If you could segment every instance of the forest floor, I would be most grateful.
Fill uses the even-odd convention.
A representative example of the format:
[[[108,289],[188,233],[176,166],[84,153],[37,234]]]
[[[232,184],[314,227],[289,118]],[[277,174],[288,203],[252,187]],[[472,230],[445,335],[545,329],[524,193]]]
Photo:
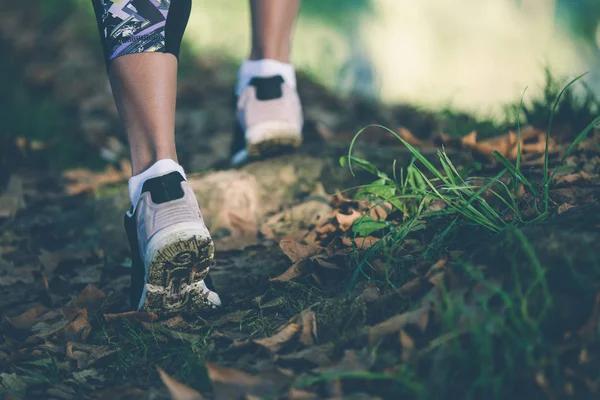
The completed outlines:
[[[546,97],[524,108],[523,124],[482,121],[461,113],[423,111],[410,106],[385,106],[363,98],[339,98],[302,76],[298,82],[306,116],[305,145],[298,152],[232,169],[226,165],[232,125],[231,95],[236,67],[224,60],[183,58],[178,100],[177,137],[181,159],[216,242],[216,262],[210,271],[224,307],[201,315],[183,315],[165,319],[153,314],[129,312],[128,292],[131,258],[122,224],[128,201],[126,186],[130,170],[127,151],[99,56],[79,38],[77,20],[68,20],[50,34],[37,26],[36,18],[11,9],[1,16],[2,47],[15,55],[3,65],[14,72],[15,82],[2,85],[16,94],[4,112],[28,116],[4,128],[9,133],[0,137],[0,396],[6,399],[213,399],[562,398],[595,398],[600,390],[600,139],[597,102],[576,103],[568,90],[552,113],[560,88],[550,80]],[[16,93],[14,83],[36,95]],[[59,54],[67,40],[69,56]],[[551,117],[554,121],[549,137],[546,129]],[[14,23],[24,28],[12,36]],[[26,135],[36,127],[39,137]],[[42,44],[49,52],[35,51]]]

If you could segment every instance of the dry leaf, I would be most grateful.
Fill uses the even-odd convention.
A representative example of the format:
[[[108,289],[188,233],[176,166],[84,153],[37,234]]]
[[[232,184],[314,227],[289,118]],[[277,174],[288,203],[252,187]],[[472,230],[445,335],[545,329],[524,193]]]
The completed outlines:
[[[369,328],[368,331],[369,337],[369,341],[371,344],[375,344],[387,336],[399,332],[409,325],[418,325],[422,331],[424,330],[428,322],[430,307],[423,307],[416,310],[403,313],[390,318],[387,320]]]
[[[232,234],[235,236],[256,236],[258,230],[256,224],[249,220],[245,218],[234,213],[228,212],[229,221],[233,229]]]
[[[104,314],[104,321],[109,322],[119,320],[125,320],[133,322],[151,322],[157,320],[158,316],[154,313],[150,312],[142,312],[130,311],[122,313],[114,314]]]
[[[586,172],[582,171],[576,173],[572,173],[565,175],[558,176],[553,179],[554,184],[558,185],[563,184],[569,184],[578,182],[583,181],[589,181],[590,179],[589,175]]]
[[[131,172],[126,165],[121,165],[123,166],[122,170],[117,170],[113,165],[109,165],[103,172],[95,172],[85,169],[75,169],[66,171],[63,175],[68,181],[66,188],[68,195],[77,195],[82,193],[91,191],[94,192],[104,185],[113,184],[124,182],[131,176]]]
[[[82,291],[78,296],[70,305],[75,307],[82,308],[86,308],[90,314],[94,314],[99,311],[105,298],[105,294],[99,289],[93,285],[89,284]]]
[[[444,269],[448,262],[448,258],[445,257],[440,259],[435,263],[429,269],[424,275],[427,279],[428,278],[444,270]]]
[[[66,358],[77,362],[77,369],[84,369],[96,364],[100,360],[106,361],[110,357],[116,354],[116,348],[109,346],[104,346],[92,345],[70,342],[66,343]]]
[[[170,393],[173,400],[202,400],[203,398],[201,394],[195,390],[171,377],[159,367],[157,367],[161,380],[168,389]]]
[[[408,335],[404,330],[400,330],[400,342],[402,349],[402,359],[405,363],[410,359],[414,352],[415,343],[413,338]]]
[[[234,213],[230,212],[226,214],[230,226],[232,235],[217,239],[216,244],[221,251],[242,250],[248,247],[260,244],[261,242],[257,235],[258,231],[256,224],[249,220]]]
[[[579,363],[580,365],[587,364],[590,362],[590,358],[589,353],[585,347],[583,348],[582,348],[579,354]]]
[[[337,232],[337,228],[330,222],[327,222],[322,225],[316,228],[315,227],[315,232],[322,235],[325,235]]]
[[[407,129],[403,127],[402,127],[397,130],[397,134],[403,139],[411,145],[414,146],[419,147],[424,145],[424,142],[423,142],[412,134],[412,132]]]
[[[421,292],[423,289],[423,280],[420,276],[407,282],[395,291],[398,294],[402,296],[411,296]]]
[[[268,337],[260,339],[255,339],[254,343],[258,344],[266,348],[272,352],[276,353],[298,333],[301,327],[301,325],[297,323],[290,322],[283,326],[279,330],[275,335]]]
[[[572,208],[577,206],[572,205],[568,203],[563,203],[558,207],[557,212],[559,215]]]
[[[386,202],[384,203],[378,204],[371,208],[369,212],[369,215],[376,221],[382,221],[386,219],[389,214],[393,209],[393,207],[390,203]]]
[[[47,251],[43,249],[40,249],[40,254],[38,257],[43,267],[46,274],[51,275],[58,265],[62,259],[61,255],[58,253],[54,253]]]
[[[287,394],[288,399],[291,400],[317,400],[320,398],[317,394],[303,390],[292,388],[291,387]]]
[[[266,395],[270,393],[274,386],[272,381],[256,376],[251,375],[245,372],[211,363],[206,363],[206,368],[210,379],[212,383],[214,396],[216,400],[225,400],[238,399],[242,396],[247,394]]]
[[[41,305],[32,308],[25,312],[17,316],[10,318],[7,317],[7,319],[11,325],[17,329],[24,330],[30,330],[35,325],[37,318],[49,310],[45,307]]]
[[[594,336],[596,332],[599,320],[600,320],[600,291],[596,295],[592,311],[590,316],[588,320],[584,326],[579,330],[578,335],[586,340],[591,340]]]
[[[352,226],[357,219],[361,217],[362,217],[363,214],[355,210],[351,210],[352,213],[350,215],[342,214],[338,212],[335,216],[339,224],[339,228],[344,232],[348,231]]]
[[[338,362],[329,366],[319,368],[314,371],[323,374],[338,374],[341,372],[348,372],[369,370],[373,365],[375,360],[373,354],[367,349],[358,350],[350,349],[344,351],[344,357]]]
[[[323,250],[321,247],[314,245],[304,245],[300,243],[285,239],[280,241],[280,247],[283,251],[290,259],[294,263],[302,259],[306,259],[319,253]]]
[[[311,310],[303,311],[301,315],[302,321],[302,330],[299,337],[300,342],[307,346],[315,344],[318,340],[317,321],[317,317],[315,312]]]
[[[319,266],[326,269],[338,270],[342,270],[342,268],[336,264],[325,260],[324,258],[328,256],[324,255],[319,255],[312,257],[311,256],[311,261],[313,261]]]
[[[292,367],[295,365],[302,367],[307,362],[315,366],[327,366],[333,363],[331,360],[335,346],[332,342],[318,346],[310,346],[298,352],[282,355],[278,355],[274,358],[278,365],[282,365],[288,367]]]
[[[363,289],[363,290],[361,294],[357,297],[357,301],[362,301],[366,303],[370,303],[375,301],[381,298],[381,293],[379,289],[376,284],[370,283]]]
[[[440,288],[442,288],[444,284],[445,271],[440,271],[429,276],[428,278],[428,282],[435,287]]]
[[[75,318],[70,321],[64,328],[64,332],[65,340],[70,341],[80,341],[84,342],[87,338],[90,333],[92,328],[90,324],[89,325],[88,313],[86,309],[80,309],[77,313]]]
[[[371,236],[366,237],[357,237],[353,238],[345,237],[342,240],[343,244],[349,247],[354,247],[354,243],[358,248],[363,249],[368,249],[381,239]]]
[[[271,282],[280,282],[282,283],[292,281],[302,276],[306,273],[305,260],[302,260],[295,262],[282,274],[276,277],[268,279]]]
[[[21,178],[16,175],[11,175],[5,191],[0,197],[0,218],[8,218],[16,215],[19,210],[25,206],[24,199],[23,184]]]

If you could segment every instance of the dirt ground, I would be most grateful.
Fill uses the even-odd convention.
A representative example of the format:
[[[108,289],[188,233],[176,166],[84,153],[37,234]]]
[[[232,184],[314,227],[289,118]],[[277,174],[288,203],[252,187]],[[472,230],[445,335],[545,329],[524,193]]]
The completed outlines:
[[[531,108],[519,142],[514,126],[483,121],[458,113],[432,113],[406,105],[384,106],[365,98],[339,98],[302,75],[298,81],[306,118],[305,145],[298,152],[232,169],[227,163],[232,125],[231,95],[236,67],[223,59],[183,57],[178,101],[177,138],[180,156],[216,242],[217,254],[211,274],[224,306],[202,315],[181,315],[166,320],[151,313],[131,313],[128,300],[131,260],[123,225],[123,212],[129,207],[126,185],[130,172],[125,143],[98,53],[77,38],[78,22],[69,20],[51,35],[36,26],[36,17],[11,8],[0,18],[2,46],[11,50],[21,84],[67,117],[55,124],[48,122],[50,138],[33,138],[19,134],[1,135],[0,167],[0,395],[7,399],[217,399],[576,398],[596,398],[600,382],[599,329],[600,307],[600,132],[594,127],[562,162],[567,167],[550,181],[548,213],[539,218],[544,187],[537,184],[543,175],[545,150],[553,171],[579,132],[598,114],[565,101],[558,111],[550,142],[538,122],[550,116],[547,102]],[[409,146],[419,148],[424,160],[443,171],[444,161],[436,152],[443,148],[466,186],[483,189],[466,204],[457,197],[438,199],[425,183],[434,173],[423,168],[422,183],[405,180],[415,157]],[[502,203],[483,182],[504,169],[493,149],[513,163],[517,149],[522,150],[523,179],[511,193],[513,181],[500,177],[510,196]],[[359,139],[353,151],[355,174],[340,163],[356,133],[368,124],[383,124],[393,132],[371,126]],[[475,222],[488,205],[501,215],[487,225]],[[28,35],[13,35],[16,25],[28,28]],[[56,155],[73,154],[65,165]],[[519,213],[506,206],[514,197]],[[69,57],[59,53],[69,42]],[[35,52],[40,45],[55,51]],[[457,189],[447,184],[448,197]]]

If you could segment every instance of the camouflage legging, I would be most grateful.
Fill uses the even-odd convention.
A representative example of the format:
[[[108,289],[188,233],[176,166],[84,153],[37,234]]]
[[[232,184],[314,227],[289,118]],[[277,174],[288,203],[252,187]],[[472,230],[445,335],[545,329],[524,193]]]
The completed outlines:
[[[183,34],[188,21],[191,9],[191,0],[92,0],[102,41],[105,56],[107,63],[111,60],[122,55],[144,52],[161,52],[170,53],[178,57]]]

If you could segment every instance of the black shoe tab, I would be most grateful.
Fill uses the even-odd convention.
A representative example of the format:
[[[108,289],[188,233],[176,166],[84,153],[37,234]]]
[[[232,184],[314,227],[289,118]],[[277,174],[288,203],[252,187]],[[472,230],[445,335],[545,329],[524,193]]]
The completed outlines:
[[[152,200],[155,204],[159,204],[183,198],[184,193],[180,183],[185,180],[179,172],[174,171],[169,174],[146,180],[142,188],[142,193],[146,192],[150,192]]]
[[[261,101],[277,99],[282,97],[282,86],[284,79],[279,75],[269,77],[255,77],[250,81],[250,85],[255,87],[256,91],[256,98]]]

